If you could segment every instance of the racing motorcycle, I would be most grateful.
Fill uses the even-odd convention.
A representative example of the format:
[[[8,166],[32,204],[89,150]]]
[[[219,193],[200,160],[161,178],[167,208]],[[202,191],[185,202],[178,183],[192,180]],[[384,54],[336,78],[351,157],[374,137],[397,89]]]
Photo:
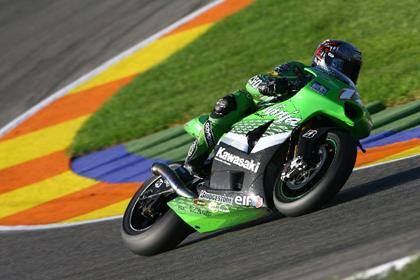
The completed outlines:
[[[369,135],[372,125],[371,117],[363,105],[354,83],[344,76],[332,75],[314,67],[307,67],[304,71],[310,74],[311,80],[287,100],[272,102],[233,125],[229,132],[225,133],[216,146],[206,165],[210,172],[205,178],[193,176],[180,164],[169,164],[155,163],[152,167],[153,176],[146,180],[132,198],[124,214],[121,231],[123,242],[133,252],[140,255],[152,255],[174,248],[194,231],[201,233],[219,230],[250,222],[278,212],[286,216],[298,216],[316,210],[333,198],[346,182],[354,167],[358,146],[364,151],[359,140]],[[185,130],[193,136],[197,138],[209,116],[200,116],[185,124]],[[256,90],[255,80],[247,84],[247,91]]]

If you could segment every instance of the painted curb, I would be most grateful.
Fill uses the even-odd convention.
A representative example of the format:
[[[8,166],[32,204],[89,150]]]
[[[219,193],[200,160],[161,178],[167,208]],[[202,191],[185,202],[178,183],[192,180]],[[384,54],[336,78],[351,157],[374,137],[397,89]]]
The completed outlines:
[[[164,35],[174,30],[178,27],[210,9],[222,3],[225,0],[214,0],[214,1],[206,5],[184,17],[158,32],[116,56],[105,62],[104,63],[63,88],[59,90],[30,109],[0,129],[0,137],[2,136],[39,111],[54,101],[60,98],[86,81],[92,78],[111,66],[134,53],[136,51],[155,41]]]
[[[0,226],[39,225],[73,224],[89,220],[96,220],[121,214],[124,210],[130,197],[139,187],[139,183],[127,184],[108,184],[77,175],[71,171],[66,150],[76,132],[87,118],[108,99],[137,75],[153,67],[200,36],[218,21],[242,9],[252,3],[252,0],[216,0],[194,12],[117,56],[50,96],[4,127],[0,129],[0,153],[4,156],[0,157]]]

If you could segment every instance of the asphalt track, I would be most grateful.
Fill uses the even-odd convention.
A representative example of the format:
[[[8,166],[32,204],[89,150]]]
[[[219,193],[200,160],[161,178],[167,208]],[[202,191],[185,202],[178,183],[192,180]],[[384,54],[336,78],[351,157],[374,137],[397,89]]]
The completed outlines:
[[[193,234],[178,249],[150,258],[135,256],[122,246],[119,231],[120,220],[74,227],[41,231],[0,233],[0,279],[251,279],[331,279],[334,275],[346,276],[367,268],[420,251],[420,157],[405,160],[355,172],[345,187],[331,204],[317,212],[297,218],[276,218],[248,227],[206,235]],[[0,46],[0,127],[56,90],[123,50],[193,10],[207,1],[132,1],[124,0],[102,1],[100,6],[97,1],[23,1],[0,0],[0,35],[2,39]]]
[[[8,123],[24,112],[50,95],[111,58],[209,2],[209,0],[161,0],[157,1],[141,0],[74,0],[70,1],[42,0],[33,1],[29,0],[0,0],[0,128]]]
[[[322,210],[297,218],[287,218],[277,217],[259,224],[239,229],[204,235],[193,234],[178,249],[152,257],[139,257],[132,254],[123,246],[120,237],[120,220],[53,230],[1,234],[0,242],[0,279],[330,279],[334,276],[345,276],[420,251],[420,157],[413,158],[354,172],[344,188],[332,202]]]

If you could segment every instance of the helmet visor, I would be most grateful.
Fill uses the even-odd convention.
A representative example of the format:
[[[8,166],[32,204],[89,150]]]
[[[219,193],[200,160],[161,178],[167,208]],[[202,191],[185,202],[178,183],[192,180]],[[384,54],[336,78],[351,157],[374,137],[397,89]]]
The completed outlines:
[[[351,63],[348,61],[339,57],[332,55],[328,54],[325,58],[325,62],[326,66],[332,70],[335,70],[340,72],[345,75],[350,79],[352,80],[354,84],[356,84],[360,70],[361,66],[361,62],[355,62]]]

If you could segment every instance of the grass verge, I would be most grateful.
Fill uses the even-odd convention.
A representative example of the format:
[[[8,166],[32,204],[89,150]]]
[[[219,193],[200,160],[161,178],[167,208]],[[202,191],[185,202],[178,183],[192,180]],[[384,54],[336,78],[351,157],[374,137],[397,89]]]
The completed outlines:
[[[380,100],[389,105],[403,103],[408,100],[418,99],[420,95],[420,53],[418,49],[420,42],[420,4],[417,0],[327,1],[264,0],[258,1],[242,11],[218,23],[201,37],[156,67],[138,77],[114,96],[95,114],[81,128],[69,150],[72,156],[100,149],[149,134],[185,121],[201,113],[210,111],[213,105],[218,98],[232,91],[243,87],[248,78],[255,74],[267,71],[276,65],[291,60],[297,60],[309,64],[314,50],[319,42],[327,38],[342,39],[353,43],[363,51],[364,63],[359,83],[359,90],[366,102]]]

